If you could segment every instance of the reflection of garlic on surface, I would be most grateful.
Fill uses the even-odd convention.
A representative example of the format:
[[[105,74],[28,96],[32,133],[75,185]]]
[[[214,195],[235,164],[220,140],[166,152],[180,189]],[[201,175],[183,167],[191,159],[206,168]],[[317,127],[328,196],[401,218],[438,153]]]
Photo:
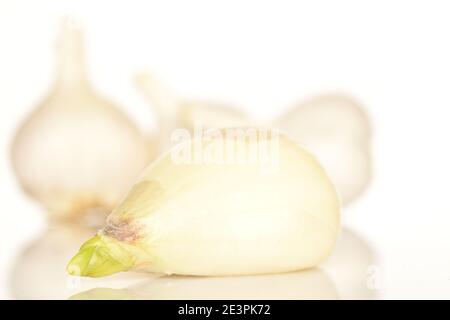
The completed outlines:
[[[87,290],[97,286],[97,282],[93,279],[85,278],[81,279],[68,277],[65,271],[65,266],[73,253],[79,246],[80,242],[84,241],[96,233],[94,229],[80,225],[55,223],[50,225],[48,229],[30,243],[18,256],[11,271],[10,280],[11,292],[14,299],[65,299],[82,290]],[[142,274],[128,273],[110,277],[102,281],[104,285],[114,288],[121,288],[126,285],[149,278],[147,274],[145,278]]]
[[[117,299],[138,300],[234,300],[263,300],[290,299],[294,300],[311,299],[339,299],[337,291],[333,282],[327,274],[318,268],[296,272],[277,274],[230,277],[199,277],[177,276],[162,276],[150,280],[146,280],[123,289],[97,288],[78,293],[69,299],[76,300]]]
[[[93,234],[93,229],[76,226],[59,225],[61,226],[51,226],[44,234],[37,238],[18,256],[10,276],[12,293],[16,299],[60,299],[70,295],[72,291],[67,289],[67,275],[61,272],[67,258],[70,258],[70,252],[76,248],[78,242],[86,239]]]
[[[317,156],[335,184],[344,204],[348,204],[362,193],[370,182],[371,176],[370,135],[370,126],[368,118],[361,106],[350,98],[340,95],[323,95],[305,102],[274,121],[269,121],[266,126],[278,129],[285,133]],[[175,128],[185,128],[193,132],[195,126],[200,124],[205,128],[218,128],[248,126],[259,125],[244,114],[235,109],[223,106],[179,99],[151,75],[142,72],[137,78],[138,86],[148,98],[159,116],[163,150],[170,145],[170,135]]]
[[[92,208],[99,208],[106,212],[114,206],[149,160],[151,148],[148,141],[131,121],[110,102],[96,95],[88,84],[84,73],[82,39],[81,31],[67,22],[61,40],[60,64],[57,81],[49,96],[35,109],[18,130],[12,145],[12,159],[14,168],[20,182],[26,192],[39,201],[51,212],[51,216],[64,219],[71,219]]]
[[[333,185],[314,157],[284,136],[278,136],[256,140],[218,139],[191,141],[194,146],[199,142],[211,149],[219,150],[224,142],[231,143],[235,150],[254,150],[261,143],[277,139],[278,145],[277,158],[278,170],[271,173],[262,173],[259,162],[216,164],[178,163],[173,160],[173,150],[178,149],[179,145],[148,167],[141,179],[133,188],[125,199],[109,216],[107,226],[93,238],[85,243],[68,265],[68,273],[76,275],[99,277],[118,272],[136,269],[144,271],[193,275],[219,275],[252,274],[285,272],[313,267],[325,259],[332,251],[339,229],[339,201]]]
[[[323,269],[328,273],[335,283],[341,299],[373,299],[378,295],[377,289],[371,285],[378,280],[379,274],[374,273],[377,269],[378,261],[375,253],[368,242],[354,231],[344,226],[338,239],[334,250],[332,254],[323,265]]]

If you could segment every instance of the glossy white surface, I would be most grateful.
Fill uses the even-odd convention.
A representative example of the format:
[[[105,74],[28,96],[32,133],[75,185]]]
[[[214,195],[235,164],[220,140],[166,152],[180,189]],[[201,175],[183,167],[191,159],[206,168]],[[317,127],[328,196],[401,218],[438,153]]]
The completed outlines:
[[[316,1],[312,2],[286,1],[228,1],[220,3],[208,1],[167,1],[156,3],[145,1],[119,1],[107,5],[102,1],[19,1],[0,2],[0,36],[2,40],[0,62],[0,188],[1,192],[0,233],[0,298],[13,298],[22,295],[63,298],[97,287],[103,287],[131,291],[133,295],[165,296],[154,288],[164,288],[167,295],[185,293],[184,286],[194,283],[196,296],[208,291],[211,286],[247,286],[266,286],[266,279],[203,279],[198,282],[193,279],[120,279],[83,281],[82,288],[68,282],[60,267],[48,278],[42,276],[14,279],[24,248],[41,236],[46,228],[45,216],[39,207],[20,192],[11,170],[8,150],[13,132],[20,120],[46,92],[52,77],[54,40],[62,13],[70,10],[82,16],[87,30],[88,60],[94,85],[103,93],[125,107],[127,112],[146,130],[155,124],[149,108],[132,84],[131,78],[138,69],[146,65],[168,79],[182,95],[228,101],[245,108],[248,113],[263,118],[277,114],[311,95],[328,91],[341,91],[355,96],[366,106],[374,127],[374,176],[368,191],[344,212],[344,225],[359,238],[352,245],[367,253],[353,254],[353,249],[344,251],[334,266],[324,266],[322,272],[274,276],[277,292],[285,293],[282,286],[298,283],[298,297],[316,281],[324,285],[314,285],[316,297],[324,294],[328,297],[367,297],[367,282],[377,290],[369,292],[376,298],[450,298],[450,209],[448,182],[450,178],[450,150],[448,146],[450,110],[449,80],[450,66],[450,46],[448,39],[450,3],[443,1]],[[352,277],[354,266],[365,281]]]
[[[300,272],[251,276],[227,277],[202,277],[168,276],[153,274],[123,273],[99,279],[69,277],[65,272],[65,265],[79,244],[80,239],[89,235],[89,231],[59,227],[46,231],[23,252],[16,261],[10,278],[11,282],[10,293],[12,298],[23,299],[179,299],[369,299],[377,297],[377,288],[372,286],[371,280],[367,275],[367,271],[376,264],[375,256],[369,244],[352,230],[344,229],[335,251],[330,260],[321,267]]]

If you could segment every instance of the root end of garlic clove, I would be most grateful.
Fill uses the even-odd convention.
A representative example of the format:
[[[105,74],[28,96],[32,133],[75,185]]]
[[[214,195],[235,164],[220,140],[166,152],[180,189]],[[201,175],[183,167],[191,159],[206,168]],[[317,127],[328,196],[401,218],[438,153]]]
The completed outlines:
[[[100,235],[96,235],[84,244],[76,255],[72,258],[67,267],[67,272],[71,275],[75,276],[98,277],[103,277],[131,269],[134,265],[135,260],[131,254],[117,241],[111,238]]]

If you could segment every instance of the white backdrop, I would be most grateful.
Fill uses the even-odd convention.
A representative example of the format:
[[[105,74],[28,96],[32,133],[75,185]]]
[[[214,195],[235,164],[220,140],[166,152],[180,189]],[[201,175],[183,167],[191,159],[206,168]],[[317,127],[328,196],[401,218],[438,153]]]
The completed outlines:
[[[373,150],[375,165],[374,179],[367,194],[344,212],[344,223],[364,235],[378,257],[382,274],[382,297],[450,297],[450,204],[449,200],[450,152],[448,146],[450,110],[450,3],[446,1],[141,1],[2,1],[0,5],[0,209],[0,298],[9,297],[8,278],[12,263],[20,248],[31,240],[44,225],[45,218],[39,207],[22,195],[11,171],[8,150],[14,130],[24,116],[46,92],[53,78],[55,40],[63,13],[73,13],[81,18],[85,25],[89,71],[92,81],[99,92],[117,102],[146,130],[152,130],[154,123],[152,112],[132,83],[133,74],[145,67],[162,76],[181,94],[190,97],[212,98],[236,104],[256,117],[267,117],[278,114],[296,102],[317,93],[336,91],[348,93],[364,103],[372,119],[374,130]]]

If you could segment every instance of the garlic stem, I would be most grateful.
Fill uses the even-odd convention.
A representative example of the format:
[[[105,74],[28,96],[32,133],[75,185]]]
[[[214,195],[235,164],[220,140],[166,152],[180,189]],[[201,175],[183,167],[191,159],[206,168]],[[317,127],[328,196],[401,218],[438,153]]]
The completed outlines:
[[[83,55],[83,41],[80,29],[66,20],[60,43],[60,64],[55,84],[48,95],[25,120],[18,129],[13,141],[11,151],[14,170],[25,192],[40,202],[48,212],[50,216],[61,220],[78,222],[80,217],[89,215],[94,211],[103,213],[102,218],[119,202],[124,191],[130,186],[153,155],[154,147],[149,144],[148,140],[135,124],[118,108],[108,100],[98,95],[90,87],[86,78]]]

